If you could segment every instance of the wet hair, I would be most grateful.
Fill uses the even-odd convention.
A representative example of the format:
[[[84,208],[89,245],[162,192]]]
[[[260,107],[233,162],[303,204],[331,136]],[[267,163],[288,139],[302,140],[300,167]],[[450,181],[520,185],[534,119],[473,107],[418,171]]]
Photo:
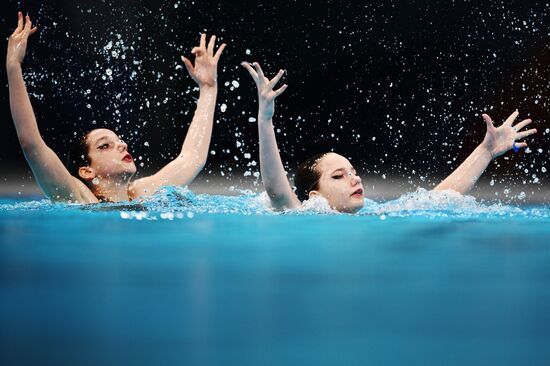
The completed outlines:
[[[303,202],[309,198],[309,193],[313,190],[318,190],[319,186],[319,181],[322,173],[317,170],[317,166],[322,158],[329,153],[325,153],[317,154],[308,158],[298,166],[294,181],[296,189],[295,192],[299,200]]]
[[[87,139],[91,131],[89,131],[77,139],[72,141],[69,150],[67,157],[66,164],[68,170],[71,175],[77,178],[83,182],[87,185],[90,183],[85,180],[79,175],[79,168],[87,166],[90,164],[89,153],[89,148]]]

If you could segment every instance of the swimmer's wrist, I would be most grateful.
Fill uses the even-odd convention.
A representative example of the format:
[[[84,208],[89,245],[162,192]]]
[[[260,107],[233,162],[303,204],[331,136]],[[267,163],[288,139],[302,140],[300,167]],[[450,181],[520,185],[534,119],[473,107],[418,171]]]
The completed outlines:
[[[489,160],[493,160],[496,156],[487,145],[485,142],[482,142],[478,147],[478,148],[484,156],[486,156]]]
[[[261,108],[258,114],[258,120],[259,122],[266,121],[271,121],[273,117],[273,112],[269,111],[262,111]]]
[[[203,84],[199,84],[199,90],[202,91],[213,91],[217,92],[217,84],[211,85]]]

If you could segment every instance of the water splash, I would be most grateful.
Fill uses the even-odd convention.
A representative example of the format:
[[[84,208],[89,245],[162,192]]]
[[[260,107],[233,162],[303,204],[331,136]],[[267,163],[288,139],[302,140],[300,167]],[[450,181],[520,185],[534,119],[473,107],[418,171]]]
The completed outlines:
[[[270,209],[269,198],[265,192],[258,193],[247,190],[234,189],[235,195],[196,194],[186,188],[178,187],[164,187],[155,194],[132,202],[103,203],[84,205],[69,203],[53,203],[47,199],[32,201],[0,201],[0,214],[16,212],[22,214],[33,211],[60,213],[98,214],[113,213],[122,219],[149,220],[162,220],[193,219],[196,215],[221,214],[231,214],[244,216],[261,215],[326,215],[353,216],[348,214],[343,214],[331,209],[326,199],[318,196],[306,201],[301,208],[277,212]],[[464,196],[452,191],[436,192],[419,189],[415,192],[407,193],[392,201],[380,203],[365,198],[365,206],[356,216],[378,216],[382,219],[394,217],[425,217],[476,218],[480,219],[510,217],[535,218],[550,218],[550,208],[544,206],[528,207],[524,206],[520,207],[480,201],[470,196]]]
[[[473,217],[502,216],[518,216],[529,215],[526,211],[518,207],[496,203],[485,203],[477,200],[471,196],[464,196],[452,190],[442,191],[428,191],[419,187],[416,192],[406,193],[397,199],[382,204],[371,206],[375,214],[385,214],[389,216],[428,216],[432,217],[441,216]]]

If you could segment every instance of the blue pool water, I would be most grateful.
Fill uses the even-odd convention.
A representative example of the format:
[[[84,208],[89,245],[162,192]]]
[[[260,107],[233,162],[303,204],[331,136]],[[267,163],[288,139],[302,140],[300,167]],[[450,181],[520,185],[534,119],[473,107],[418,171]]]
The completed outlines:
[[[547,365],[550,359],[550,211],[547,206],[516,207],[478,202],[472,198],[418,191],[382,205],[368,200],[364,211],[355,216],[330,213],[320,203],[301,213],[272,214],[264,205],[265,199],[251,194],[232,197],[194,195],[185,191],[169,190],[137,206],[103,205],[85,208],[25,199],[0,199],[0,365],[253,365],[427,365]]]

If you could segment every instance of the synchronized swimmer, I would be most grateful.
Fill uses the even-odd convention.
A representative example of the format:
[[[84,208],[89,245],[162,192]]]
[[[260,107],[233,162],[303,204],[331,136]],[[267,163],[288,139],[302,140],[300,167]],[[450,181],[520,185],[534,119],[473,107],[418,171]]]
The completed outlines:
[[[48,198],[54,201],[85,203],[128,201],[155,193],[161,186],[184,186],[189,184],[205,165],[211,138],[217,93],[217,67],[219,59],[226,45],[222,44],[215,52],[216,37],[212,36],[206,46],[206,34],[201,35],[199,46],[191,50],[195,57],[194,64],[187,58],[181,57],[189,73],[200,89],[196,110],[182,146],[179,156],[153,175],[132,181],[136,168],[127,146],[113,131],[106,129],[95,129],[88,132],[71,146],[66,167],[42,139],[24,81],[21,66],[26,52],[28,37],[36,32],[29,16],[24,17],[19,11],[17,28],[9,38],[6,65],[9,87],[10,107],[20,145],[38,183]],[[258,122],[261,178],[273,209],[280,210],[299,208],[305,200],[318,196],[325,198],[330,207],[341,212],[355,213],[364,206],[364,192],[361,179],[348,159],[336,153],[330,152],[314,155],[299,165],[295,177],[295,189],[291,186],[280,157],[273,125],[275,99],[286,90],[287,85],[274,89],[284,74],[283,70],[270,80],[265,76],[259,64],[242,62],[255,82],[258,93]],[[483,113],[487,129],[485,138],[457,169],[435,187],[434,191],[451,190],[464,194],[472,188],[492,160],[512,149],[527,147],[526,142],[515,142],[536,133],[536,129],[522,130],[532,122],[528,118],[514,125],[519,113],[515,110],[501,126],[495,127],[491,118]]]
[[[25,56],[28,37],[37,31],[28,15],[24,18],[19,11],[17,28],[9,38],[6,65],[9,88],[10,107],[20,145],[38,183],[48,198],[54,201],[69,201],[79,203],[88,203],[126,201],[153,194],[162,186],[184,186],[190,183],[202,169],[206,162],[210,143],[217,93],[217,64],[226,45],[222,44],[214,54],[216,36],[211,36],[207,47],[205,34],[201,34],[199,46],[193,48],[191,52],[195,57],[195,65],[187,58],[181,57],[190,75],[198,85],[200,90],[196,110],[178,157],[159,170],[156,174],[133,181],[130,180],[136,172],[136,167],[127,145],[111,130],[102,128],[89,131],[71,146],[66,167],[42,139],[23,78],[21,65]]]
[[[284,70],[280,70],[274,78],[268,79],[257,62],[253,63],[243,62],[242,64],[248,71],[257,86],[259,106],[257,119],[259,134],[261,177],[273,209],[278,210],[291,209],[300,207],[303,201],[315,196],[321,196],[327,200],[331,208],[341,212],[355,213],[364,206],[364,192],[361,179],[348,159],[336,153],[330,152],[315,155],[300,164],[295,175],[295,190],[293,190],[287,178],[279,153],[272,121],[276,98],[286,90],[286,84],[275,90],[274,88],[284,74]],[[525,127],[531,123],[531,119],[525,119],[515,125],[512,125],[520,113],[515,110],[501,126],[495,127],[492,120],[487,114],[483,114],[487,129],[484,140],[454,172],[433,189],[436,191],[451,190],[464,194],[472,188],[492,160],[510,150],[526,147],[528,143],[515,141],[537,133],[536,128],[520,132]]]

